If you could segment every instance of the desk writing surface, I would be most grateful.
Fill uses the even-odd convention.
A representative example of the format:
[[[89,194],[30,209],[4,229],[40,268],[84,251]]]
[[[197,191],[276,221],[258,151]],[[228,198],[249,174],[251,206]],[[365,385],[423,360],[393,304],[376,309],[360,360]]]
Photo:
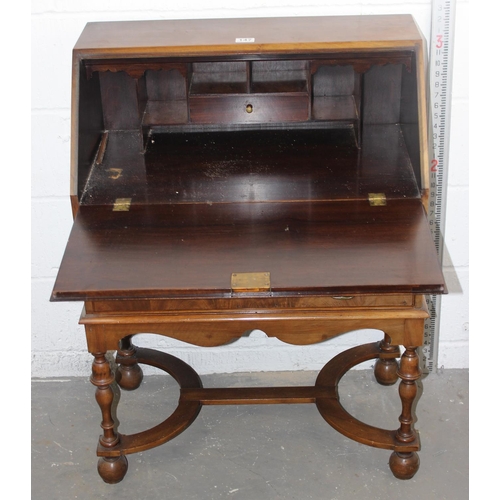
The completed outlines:
[[[193,296],[226,296],[230,291],[230,277],[233,272],[271,272],[271,291],[276,294],[394,292],[443,293],[444,282],[436,257],[424,211],[419,200],[390,200],[386,206],[372,207],[366,200],[342,202],[238,203],[224,204],[132,205],[129,211],[117,212],[110,206],[82,206],[76,218],[53,292],[52,300],[72,300]]]

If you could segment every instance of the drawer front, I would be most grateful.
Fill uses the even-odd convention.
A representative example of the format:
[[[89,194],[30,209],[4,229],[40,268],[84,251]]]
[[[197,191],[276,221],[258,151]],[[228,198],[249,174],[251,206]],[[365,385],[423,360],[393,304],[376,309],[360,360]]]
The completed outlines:
[[[281,310],[320,310],[368,308],[388,309],[419,307],[420,296],[414,296],[410,294],[339,295],[329,296],[311,296],[295,297],[251,296],[242,297],[237,294],[231,298],[205,299],[184,298],[170,299],[92,301],[86,302],[87,313],[109,313],[122,311],[135,312],[217,311],[231,311],[245,313],[248,309],[264,311]]]
[[[191,95],[189,100],[190,114],[190,122],[202,124],[241,123],[261,123],[297,121],[306,121],[309,117],[309,97],[305,92],[296,94],[278,95],[273,94],[265,95],[246,94],[242,95],[207,95],[201,96]]]

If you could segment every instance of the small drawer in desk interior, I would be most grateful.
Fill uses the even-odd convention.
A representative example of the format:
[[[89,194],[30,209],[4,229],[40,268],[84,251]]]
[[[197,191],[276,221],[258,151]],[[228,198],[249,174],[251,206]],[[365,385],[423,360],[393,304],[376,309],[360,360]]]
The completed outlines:
[[[288,95],[260,94],[230,95],[191,95],[189,100],[190,114],[190,119],[192,123],[206,124],[211,123],[260,123],[306,121],[309,117],[309,97],[305,92]]]

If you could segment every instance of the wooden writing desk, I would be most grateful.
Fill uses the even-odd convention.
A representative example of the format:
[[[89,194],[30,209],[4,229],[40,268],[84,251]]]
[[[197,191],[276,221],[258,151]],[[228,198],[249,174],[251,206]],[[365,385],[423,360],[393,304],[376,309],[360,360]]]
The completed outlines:
[[[344,17],[91,23],[86,26],[73,52],[72,151],[71,195],[74,223],[51,298],[86,303],[80,321],[85,326],[88,348],[95,358],[91,378],[103,417],[98,449],[98,472],[107,483],[119,482],[127,472],[126,455],[159,446],[187,428],[205,404],[315,403],[325,420],[343,434],[363,444],[393,450],[389,464],[396,478],[411,478],[418,469],[419,438],[413,428],[412,412],[420,373],[417,347],[423,344],[424,319],[428,316],[423,295],[445,293],[445,286],[426,218],[426,201],[429,190],[424,41],[410,16]],[[355,347],[333,358],[320,372],[314,387],[206,389],[193,368],[169,354],[133,345],[134,334],[155,333],[205,347],[226,344],[255,328],[290,344],[307,345],[364,327],[382,331],[381,342]],[[179,407],[161,424],[132,436],[117,432],[112,411],[114,380],[126,391],[138,388],[142,379],[140,364],[150,364],[172,375],[180,385]],[[378,429],[354,419],[341,405],[336,387],[344,373],[360,362],[377,358],[374,375],[380,384],[390,385],[400,379],[401,413],[395,430]],[[105,354],[116,350],[117,372],[113,374]]]

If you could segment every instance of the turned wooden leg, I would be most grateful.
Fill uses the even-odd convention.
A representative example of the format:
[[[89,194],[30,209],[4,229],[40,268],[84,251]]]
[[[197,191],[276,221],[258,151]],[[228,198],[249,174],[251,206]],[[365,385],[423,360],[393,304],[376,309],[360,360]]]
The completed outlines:
[[[417,395],[417,386],[416,381],[420,378],[421,374],[418,355],[416,351],[417,347],[406,347],[406,350],[401,359],[398,375],[402,379],[399,388],[399,393],[402,403],[402,412],[399,418],[400,426],[396,433],[396,440],[403,444],[410,443],[416,440],[416,435],[413,426],[413,419],[412,410],[413,404]],[[413,477],[418,470],[420,461],[417,452],[407,452],[403,453],[394,451],[391,456],[389,464],[394,476],[400,479],[409,479]]]
[[[114,396],[112,388],[110,386],[114,380],[109,363],[105,356],[105,353],[95,353],[94,357],[91,380],[92,384],[96,386],[95,398],[102,412],[102,419],[101,426],[103,433],[99,438],[100,445],[105,448],[113,448],[118,444],[120,439],[114,428],[114,423],[111,410]],[[128,463],[125,456],[111,457],[100,457],[98,464],[98,470],[99,474],[104,481],[108,483],[116,483],[122,480],[127,471]]]
[[[392,385],[396,383],[398,379],[398,363],[396,360],[400,355],[399,346],[390,345],[391,339],[386,334],[384,340],[380,342],[380,355],[375,364],[374,371],[374,375],[378,383],[382,385]]]
[[[139,387],[143,379],[143,372],[140,366],[137,362],[136,355],[136,348],[131,341],[131,335],[122,339],[119,346],[116,357],[116,361],[119,365],[119,366],[116,372],[116,381],[121,388],[125,390],[133,390]]]

